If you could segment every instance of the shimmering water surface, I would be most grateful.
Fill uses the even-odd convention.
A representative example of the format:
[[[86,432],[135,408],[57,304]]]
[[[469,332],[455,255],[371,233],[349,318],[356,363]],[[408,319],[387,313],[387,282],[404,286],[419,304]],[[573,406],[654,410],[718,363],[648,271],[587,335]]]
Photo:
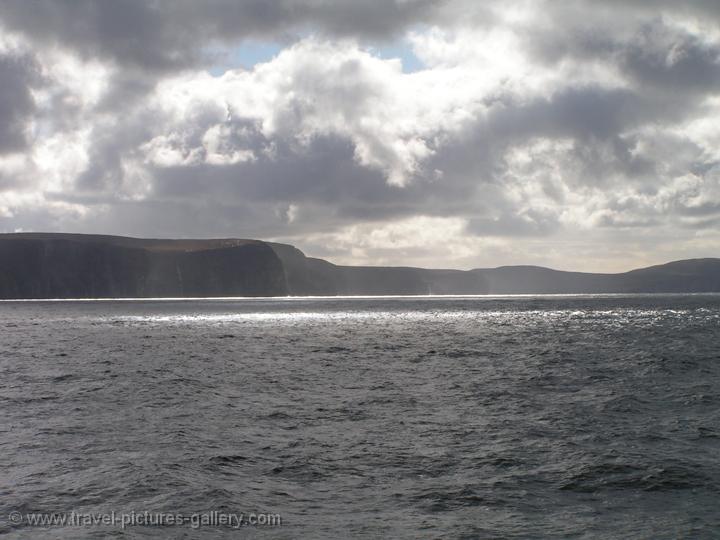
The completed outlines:
[[[0,535],[10,538],[207,538],[239,536],[228,528],[150,527],[33,527],[8,523],[9,512],[264,512],[282,515],[281,527],[244,527],[240,538],[719,538],[720,527],[720,296],[675,296],[314,299],[0,303]]]

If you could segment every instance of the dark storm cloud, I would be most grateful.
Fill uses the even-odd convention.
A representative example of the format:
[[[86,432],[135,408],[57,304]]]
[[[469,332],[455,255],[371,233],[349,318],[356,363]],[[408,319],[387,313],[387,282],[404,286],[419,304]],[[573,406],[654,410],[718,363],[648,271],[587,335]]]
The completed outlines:
[[[443,3],[438,0],[293,0],[208,0],[200,2],[192,0],[119,0],[107,1],[85,0],[4,0],[0,18],[9,29],[22,32],[37,42],[71,47],[84,57],[99,57],[151,71],[166,71],[196,65],[209,54],[206,47],[219,42],[231,42],[249,38],[280,41],[307,30],[323,32],[329,35],[393,40],[406,29],[416,24],[430,22],[438,6]]]
[[[648,91],[683,92],[688,98],[695,97],[686,93],[716,92],[720,81],[720,47],[717,42],[707,41],[702,35],[694,34],[653,13],[648,17],[623,19],[620,12],[614,17],[607,15],[596,20],[589,20],[578,11],[562,12],[556,4],[555,9],[558,14],[555,24],[530,29],[527,45],[527,53],[540,60],[557,64],[564,59],[573,58],[584,62],[605,61],[617,67],[635,83]]]
[[[720,46],[704,42],[696,36],[683,32],[673,32],[664,26],[656,24],[643,27],[638,38],[631,43],[626,50],[619,54],[620,65],[640,84],[672,91],[716,92],[720,83]]]
[[[28,120],[35,110],[35,104],[31,92],[31,87],[38,84],[40,79],[36,66],[32,58],[26,55],[0,54],[0,153],[15,152],[25,149],[28,144]]]
[[[649,110],[649,104],[632,92],[623,89],[605,88],[594,85],[565,88],[548,98],[537,99],[525,104],[512,104],[508,107],[502,105],[493,109],[490,116],[490,129],[499,134],[505,133],[511,136],[544,135],[553,137],[572,136],[579,138],[595,137],[605,139],[621,132],[628,127],[636,125],[654,112]]]
[[[616,14],[619,18],[627,11],[633,11],[637,14],[648,16],[655,16],[661,12],[697,17],[701,20],[707,21],[708,17],[713,18],[720,18],[720,4],[715,0],[685,0],[681,2],[670,0],[655,0],[651,1],[643,0],[606,0],[602,3],[603,7]],[[565,0],[557,3],[564,7],[575,0]],[[598,3],[585,1],[584,3],[587,8]]]
[[[28,2],[21,0],[9,0],[3,3],[0,19],[8,29],[25,32],[34,42],[72,47],[84,57],[105,57],[153,69],[165,69],[185,65],[194,60],[195,53],[188,47],[187,36],[164,23],[161,5],[157,2],[123,0],[100,2],[89,0],[43,0],[35,2]]]
[[[228,165],[199,164],[194,166],[155,168],[152,197],[162,200],[191,201],[201,196],[204,201],[245,201],[279,211],[278,215],[272,212],[265,213],[262,222],[273,226],[275,234],[299,227],[313,228],[359,220],[393,217],[418,211],[417,188],[406,190],[389,186],[379,171],[360,166],[354,159],[354,147],[348,139],[327,136],[314,138],[308,146],[300,149],[291,140],[276,140],[272,157],[258,153],[258,158],[250,162]],[[283,211],[292,203],[314,211],[303,214],[302,218],[290,225]],[[407,207],[404,213],[401,207],[404,202]]]

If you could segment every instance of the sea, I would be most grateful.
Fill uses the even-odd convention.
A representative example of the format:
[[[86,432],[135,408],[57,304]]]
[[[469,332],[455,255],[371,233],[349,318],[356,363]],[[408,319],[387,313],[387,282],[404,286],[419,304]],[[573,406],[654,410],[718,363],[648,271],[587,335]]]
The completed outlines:
[[[331,539],[356,538],[583,538],[633,539],[720,538],[720,295],[580,295],[560,296],[399,297],[0,302],[0,538],[193,538]]]

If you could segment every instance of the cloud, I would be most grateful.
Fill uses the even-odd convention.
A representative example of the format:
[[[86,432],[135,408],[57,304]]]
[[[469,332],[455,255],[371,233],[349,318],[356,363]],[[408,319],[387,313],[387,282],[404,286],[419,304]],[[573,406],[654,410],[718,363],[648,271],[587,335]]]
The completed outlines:
[[[413,25],[429,22],[440,3],[436,0],[366,0],[362,2],[351,0],[280,0],[272,2],[261,0],[211,0],[201,3],[190,0],[119,0],[111,2],[99,2],[92,0],[40,0],[31,4],[22,0],[4,1],[2,19],[8,29],[22,33],[35,42],[71,48],[85,58],[98,57],[127,66],[152,71],[170,71],[198,65],[208,57],[207,49],[210,45],[236,42],[250,38],[285,40],[309,31],[320,32],[333,37],[354,37],[390,39]]]
[[[158,166],[191,165],[208,161],[211,152],[216,160],[249,161],[256,159],[259,153],[271,153],[273,140],[285,141],[299,149],[306,148],[315,137],[334,136],[350,140],[354,148],[354,158],[358,164],[382,171],[389,184],[400,186],[410,183],[413,177],[425,175],[420,164],[432,154],[437,138],[472,114],[478,105],[464,102],[467,88],[454,93],[451,80],[429,73],[404,74],[398,61],[379,59],[362,50],[353,42],[326,42],[308,38],[287,49],[271,62],[259,66],[253,71],[230,71],[221,77],[194,73],[163,81],[155,94],[156,109],[161,110],[167,124],[160,135],[145,145],[149,161]],[[264,140],[264,148],[254,147],[253,141]],[[215,148],[212,153],[207,144],[212,140]],[[413,95],[414,89],[422,87],[423,92]]]
[[[0,52],[0,81],[2,81],[2,90],[0,94],[0,154],[11,152],[18,152],[24,150],[29,143],[30,133],[29,121],[35,110],[35,104],[32,93],[32,87],[39,83],[39,74],[32,56],[11,51]]]
[[[0,57],[0,230],[68,230],[151,236],[245,236],[291,241],[317,255],[329,254],[341,262],[414,264],[470,267],[519,262],[578,268],[566,262],[582,256],[584,268],[616,269],[690,255],[704,255],[716,245],[720,207],[720,97],[720,38],[716,10],[710,2],[659,3],[652,10],[644,3],[535,2],[401,1],[345,2],[285,0],[277,2],[140,2],[40,1],[32,3],[11,1],[4,3],[0,24],[6,31]],[[249,69],[210,69],[246,38],[278,42],[281,52]],[[423,64],[421,70],[405,73],[399,59],[381,58],[374,52],[386,42],[400,43]]]

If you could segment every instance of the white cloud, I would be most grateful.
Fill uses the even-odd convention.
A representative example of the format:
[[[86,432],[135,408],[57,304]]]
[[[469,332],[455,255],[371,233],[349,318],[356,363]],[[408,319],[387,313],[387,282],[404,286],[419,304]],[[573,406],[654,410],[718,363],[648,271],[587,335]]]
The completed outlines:
[[[288,49],[271,61],[257,66],[253,71],[235,70],[226,72],[222,77],[214,78],[205,73],[194,73],[163,82],[156,91],[156,104],[167,116],[171,135],[161,135],[146,147],[152,161],[165,164],[185,164],[197,158],[200,141],[192,148],[181,134],[197,128],[198,118],[192,111],[215,111],[202,119],[208,126],[204,137],[214,140],[215,156],[232,156],[235,151],[225,123],[235,118],[258,123],[262,136],[290,138],[302,147],[315,137],[329,135],[346,137],[355,145],[355,157],[359,164],[381,170],[390,184],[402,186],[412,182],[415,176],[426,174],[423,168],[424,161],[433,154],[433,147],[444,133],[460,129],[483,109],[476,92],[461,83],[464,76],[450,77],[444,71],[404,74],[398,61],[375,58],[352,42],[325,42],[309,37]]]
[[[306,244],[323,246],[343,254],[333,257],[334,261],[342,264],[409,265],[417,264],[426,259],[429,254],[440,252],[454,260],[471,258],[475,260],[479,247],[486,243],[478,238],[469,237],[465,232],[466,220],[458,218],[441,218],[425,216],[418,216],[389,222],[373,222],[347,226],[331,233],[311,235],[301,241]]]

